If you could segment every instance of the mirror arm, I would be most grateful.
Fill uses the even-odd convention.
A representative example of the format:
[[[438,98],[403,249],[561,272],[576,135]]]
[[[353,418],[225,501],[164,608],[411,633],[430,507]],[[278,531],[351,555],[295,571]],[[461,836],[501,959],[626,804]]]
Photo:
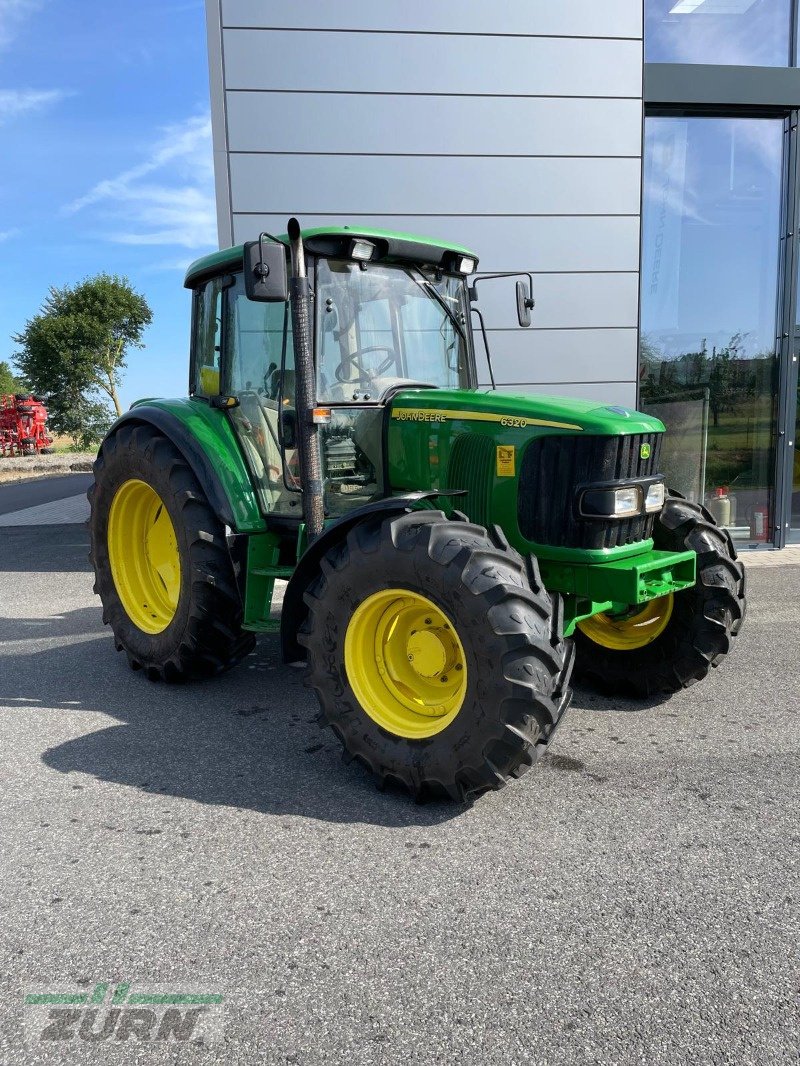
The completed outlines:
[[[479,308],[471,305],[471,313],[476,314],[478,317],[484,344],[492,390],[496,392],[496,385],[491,357],[490,349],[484,319],[482,313]]]
[[[515,277],[527,277],[529,282],[529,294],[526,300],[526,305],[529,309],[533,309],[535,302],[533,296],[533,272],[525,271],[487,273],[476,275],[468,289],[469,298],[471,302],[478,302],[477,286],[479,281]]]
[[[269,270],[264,264],[264,239],[268,239],[284,247],[286,246],[276,237],[266,231],[262,231],[259,235],[259,262],[257,268],[257,272],[260,279],[263,279],[268,276]]]

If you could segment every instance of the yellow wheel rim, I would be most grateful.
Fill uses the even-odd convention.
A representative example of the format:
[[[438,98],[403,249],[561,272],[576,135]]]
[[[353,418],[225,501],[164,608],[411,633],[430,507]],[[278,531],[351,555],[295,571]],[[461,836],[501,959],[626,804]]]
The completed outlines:
[[[347,676],[356,698],[367,715],[381,727],[394,735],[411,739],[424,739],[441,732],[455,719],[463,704],[467,685],[467,667],[463,646],[449,618],[429,599],[412,591],[396,588],[375,593],[366,598],[352,615],[345,634],[344,654]]]
[[[593,616],[578,623],[578,627],[583,634],[599,645],[617,651],[631,651],[645,646],[653,641],[663,633],[669,623],[673,610],[673,594],[648,602],[641,610],[626,616],[613,616],[603,613]]]
[[[108,549],[112,574],[117,593],[128,616],[138,628],[149,634],[157,634],[165,630],[175,616],[180,595],[181,575],[180,557],[174,527],[162,500],[152,487],[140,480],[133,479],[123,483],[114,496],[108,519]]]

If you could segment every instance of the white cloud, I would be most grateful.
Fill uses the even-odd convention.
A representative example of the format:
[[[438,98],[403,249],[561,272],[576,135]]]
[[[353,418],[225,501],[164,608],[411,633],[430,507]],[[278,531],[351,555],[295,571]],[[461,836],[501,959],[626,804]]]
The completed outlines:
[[[15,37],[21,23],[30,15],[42,6],[43,0],[0,0],[0,48],[7,47]]]
[[[65,208],[67,213],[75,213],[95,206],[103,218],[114,223],[105,236],[113,242],[134,245],[170,245],[193,249],[217,246],[217,242],[210,118],[202,116],[165,128],[146,159],[111,178],[102,180]]]
[[[46,90],[37,90],[17,89],[15,90],[0,90],[0,124],[30,112],[40,110],[63,99],[69,94],[65,91],[60,89]],[[0,17],[0,33],[2,33],[2,22]]]
[[[184,258],[159,260],[143,268],[145,272],[150,273],[173,272],[178,272],[184,274],[193,261],[193,257],[189,256]]]
[[[21,231],[17,228],[12,228],[4,231],[0,231],[0,243],[5,242],[17,236]]]

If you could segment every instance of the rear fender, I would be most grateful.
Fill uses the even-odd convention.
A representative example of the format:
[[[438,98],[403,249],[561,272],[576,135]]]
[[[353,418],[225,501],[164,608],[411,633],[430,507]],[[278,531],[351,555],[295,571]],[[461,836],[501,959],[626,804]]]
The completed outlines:
[[[265,525],[248,471],[226,414],[193,400],[149,401],[133,408],[114,423],[108,435],[114,435],[123,425],[148,424],[158,429],[179,451],[204,489],[210,505],[221,522],[235,533],[264,532]]]

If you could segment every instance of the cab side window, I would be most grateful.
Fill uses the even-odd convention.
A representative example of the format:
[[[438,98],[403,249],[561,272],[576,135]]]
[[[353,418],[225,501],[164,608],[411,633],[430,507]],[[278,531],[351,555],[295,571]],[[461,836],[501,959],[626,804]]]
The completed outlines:
[[[295,447],[283,439],[287,424],[291,424],[294,405],[294,354],[288,303],[266,303],[250,301],[246,296],[242,274],[237,272],[226,292],[224,338],[225,358],[223,387],[226,393],[236,397],[238,404],[229,410],[229,416],[242,448],[264,511],[268,513],[299,514],[301,505],[297,482],[298,462]]]
[[[225,333],[230,392],[235,395],[252,392],[256,394],[264,401],[276,403],[281,395],[284,406],[294,406],[294,356],[289,303],[261,303],[247,300],[242,274],[236,274],[234,284],[228,289],[227,322]],[[281,363],[286,371],[281,391]]]
[[[209,397],[219,395],[221,387],[221,357],[223,326],[223,279],[217,278],[208,281],[197,289],[194,298],[194,315],[192,345],[193,349],[193,369],[192,394]]]

